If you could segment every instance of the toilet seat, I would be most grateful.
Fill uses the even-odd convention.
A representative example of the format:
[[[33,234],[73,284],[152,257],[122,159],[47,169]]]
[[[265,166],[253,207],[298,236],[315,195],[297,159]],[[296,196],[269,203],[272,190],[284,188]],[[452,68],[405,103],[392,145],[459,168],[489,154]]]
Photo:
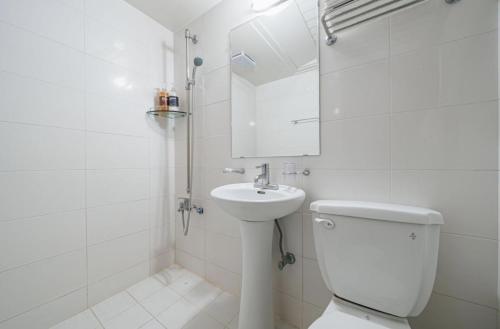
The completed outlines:
[[[378,312],[355,305],[334,297],[324,312],[308,329],[411,329],[406,319],[393,318]]]

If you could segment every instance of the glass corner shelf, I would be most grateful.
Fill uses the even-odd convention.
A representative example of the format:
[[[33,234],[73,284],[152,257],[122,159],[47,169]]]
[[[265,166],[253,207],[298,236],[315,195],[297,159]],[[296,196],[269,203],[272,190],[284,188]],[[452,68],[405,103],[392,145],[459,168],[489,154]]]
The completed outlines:
[[[149,115],[155,116],[172,119],[185,117],[188,113],[184,111],[164,110],[160,110],[156,108],[150,108],[146,113]]]

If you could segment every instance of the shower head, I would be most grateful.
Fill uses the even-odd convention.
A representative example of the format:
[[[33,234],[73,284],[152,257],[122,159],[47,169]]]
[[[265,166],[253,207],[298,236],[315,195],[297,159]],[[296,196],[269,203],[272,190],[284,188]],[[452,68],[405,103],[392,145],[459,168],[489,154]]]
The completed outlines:
[[[203,63],[203,59],[200,57],[195,57],[194,60],[194,65],[197,67],[201,66]]]
[[[192,75],[191,79],[193,80],[193,84],[195,79],[197,67],[201,66],[203,63],[203,59],[199,57],[195,57],[193,63],[194,61],[194,65],[192,71]]]

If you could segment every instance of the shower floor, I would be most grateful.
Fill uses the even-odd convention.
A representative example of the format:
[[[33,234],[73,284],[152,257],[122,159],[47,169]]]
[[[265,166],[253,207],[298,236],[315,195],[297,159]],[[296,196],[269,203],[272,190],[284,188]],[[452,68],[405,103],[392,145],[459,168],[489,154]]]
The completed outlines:
[[[199,276],[177,265],[173,265],[159,273],[146,279],[75,316],[56,325],[51,329],[185,329],[238,329],[239,297],[230,294],[209,283]],[[293,327],[277,320],[276,329],[292,329]]]

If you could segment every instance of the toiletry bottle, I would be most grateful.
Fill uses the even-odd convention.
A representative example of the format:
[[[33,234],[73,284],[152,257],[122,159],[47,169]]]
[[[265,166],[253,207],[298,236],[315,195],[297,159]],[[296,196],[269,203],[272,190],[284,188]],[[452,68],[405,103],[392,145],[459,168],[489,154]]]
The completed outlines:
[[[166,90],[167,89],[161,88],[163,89],[159,89],[158,94],[158,100],[159,110],[163,111],[167,111],[168,109],[168,94]]]
[[[170,111],[179,111],[179,99],[177,95],[174,87],[172,87],[169,94],[168,99],[168,106]]]

